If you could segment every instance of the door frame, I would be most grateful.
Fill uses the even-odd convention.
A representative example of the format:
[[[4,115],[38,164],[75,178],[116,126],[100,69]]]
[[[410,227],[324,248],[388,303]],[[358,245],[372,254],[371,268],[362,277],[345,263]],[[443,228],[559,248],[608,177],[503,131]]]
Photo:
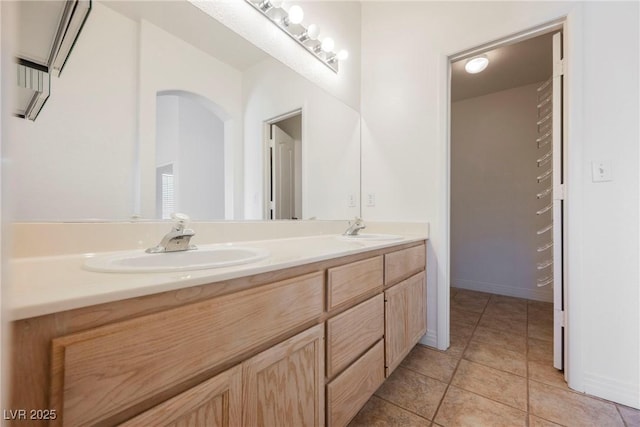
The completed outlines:
[[[264,220],[270,220],[270,199],[269,197],[271,189],[271,174],[270,147],[271,125],[297,115],[301,115],[301,119],[304,120],[303,107],[300,107],[295,109],[263,121],[262,153],[263,165],[263,216]],[[302,133],[304,136],[304,121],[302,121]]]
[[[446,165],[444,213],[445,241],[446,258],[444,263],[445,275],[444,285],[439,281],[438,290],[438,308],[437,319],[438,323],[437,348],[444,350],[450,346],[450,316],[451,240],[451,86],[451,66],[452,62],[475,56],[497,48],[513,44],[545,34],[561,31],[564,50],[564,63],[565,67],[563,93],[562,143],[565,148],[562,158],[562,166],[564,178],[565,194],[563,217],[563,260],[562,267],[565,328],[564,339],[564,377],[571,386],[572,373],[576,371],[581,366],[575,366],[571,363],[573,370],[569,370],[571,351],[575,347],[569,337],[569,277],[569,203],[573,204],[573,200],[569,199],[569,180],[576,175],[569,171],[569,152],[574,156],[576,150],[566,149],[570,144],[568,129],[569,129],[570,111],[568,106],[570,102],[569,91],[567,81],[567,72],[570,68],[569,63],[572,59],[569,53],[570,49],[569,29],[567,23],[570,18],[566,16],[490,42],[472,47],[455,53],[446,57],[446,108],[445,115],[446,119],[445,148]],[[573,357],[571,361],[577,359]]]

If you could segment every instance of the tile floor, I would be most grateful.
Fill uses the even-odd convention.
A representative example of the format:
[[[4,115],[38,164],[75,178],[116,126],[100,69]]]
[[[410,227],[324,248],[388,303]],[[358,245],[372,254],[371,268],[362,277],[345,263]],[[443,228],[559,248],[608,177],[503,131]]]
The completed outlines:
[[[420,345],[416,346],[403,362],[385,382],[350,424],[350,426],[473,426],[515,426],[546,427],[555,426],[604,427],[613,426],[640,427],[640,411],[604,400],[571,391],[565,384],[562,373],[552,367],[552,304],[451,288],[451,347],[443,352]]]

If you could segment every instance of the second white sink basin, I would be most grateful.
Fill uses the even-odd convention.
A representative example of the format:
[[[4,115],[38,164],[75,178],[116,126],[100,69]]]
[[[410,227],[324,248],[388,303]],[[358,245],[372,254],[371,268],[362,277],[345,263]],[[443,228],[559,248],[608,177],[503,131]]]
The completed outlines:
[[[196,270],[231,266],[254,262],[264,259],[269,255],[267,250],[248,247],[223,245],[186,251],[148,254],[142,250],[125,252],[110,255],[90,257],[84,263],[85,268],[92,271],[105,272],[134,273],[149,273]]]
[[[374,241],[387,241],[400,240],[404,238],[400,235],[386,234],[363,233],[354,235],[341,235],[340,238],[346,240]]]

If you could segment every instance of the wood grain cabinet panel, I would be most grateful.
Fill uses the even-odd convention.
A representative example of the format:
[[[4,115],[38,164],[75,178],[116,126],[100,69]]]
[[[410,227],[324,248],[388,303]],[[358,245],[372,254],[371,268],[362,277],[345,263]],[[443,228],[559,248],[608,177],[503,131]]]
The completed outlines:
[[[238,356],[321,316],[323,311],[323,273],[318,272],[201,302],[59,338],[53,340],[52,368],[53,372],[51,402],[60,415],[57,422],[66,425],[85,425],[98,423],[128,408]]]
[[[426,332],[426,290],[425,273],[421,272],[385,291],[385,374],[387,378],[396,368],[419,340]]]
[[[384,282],[383,271],[383,256],[376,257],[328,269],[328,277],[327,302],[329,311],[347,302],[357,300],[357,298],[377,288],[382,288]]]
[[[331,378],[345,368],[383,336],[384,332],[384,294],[380,294],[354,307],[327,321],[327,377]]]
[[[145,412],[122,424],[121,427],[157,426],[162,427],[239,427],[243,424],[241,419],[242,383],[242,367],[238,365],[171,399]]]
[[[327,386],[327,427],[341,427],[347,425],[384,381],[384,348],[383,341],[382,339]]]
[[[317,325],[257,355],[243,363],[243,426],[257,426],[266,427],[281,426],[302,427],[309,426],[320,427],[324,425],[324,325]]]
[[[390,285],[409,277],[416,273],[425,269],[426,259],[426,246],[423,244],[421,245],[405,249],[389,253],[385,255],[385,285]]]

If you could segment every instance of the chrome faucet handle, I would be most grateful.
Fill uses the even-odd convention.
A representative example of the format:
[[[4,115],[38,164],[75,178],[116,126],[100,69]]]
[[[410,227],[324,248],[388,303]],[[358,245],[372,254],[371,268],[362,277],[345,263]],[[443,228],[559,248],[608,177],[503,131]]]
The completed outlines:
[[[356,216],[353,222],[349,221],[349,226],[345,232],[344,231],[343,235],[348,236],[354,236],[358,234],[359,230],[366,228],[366,226],[362,220],[362,219]]]

